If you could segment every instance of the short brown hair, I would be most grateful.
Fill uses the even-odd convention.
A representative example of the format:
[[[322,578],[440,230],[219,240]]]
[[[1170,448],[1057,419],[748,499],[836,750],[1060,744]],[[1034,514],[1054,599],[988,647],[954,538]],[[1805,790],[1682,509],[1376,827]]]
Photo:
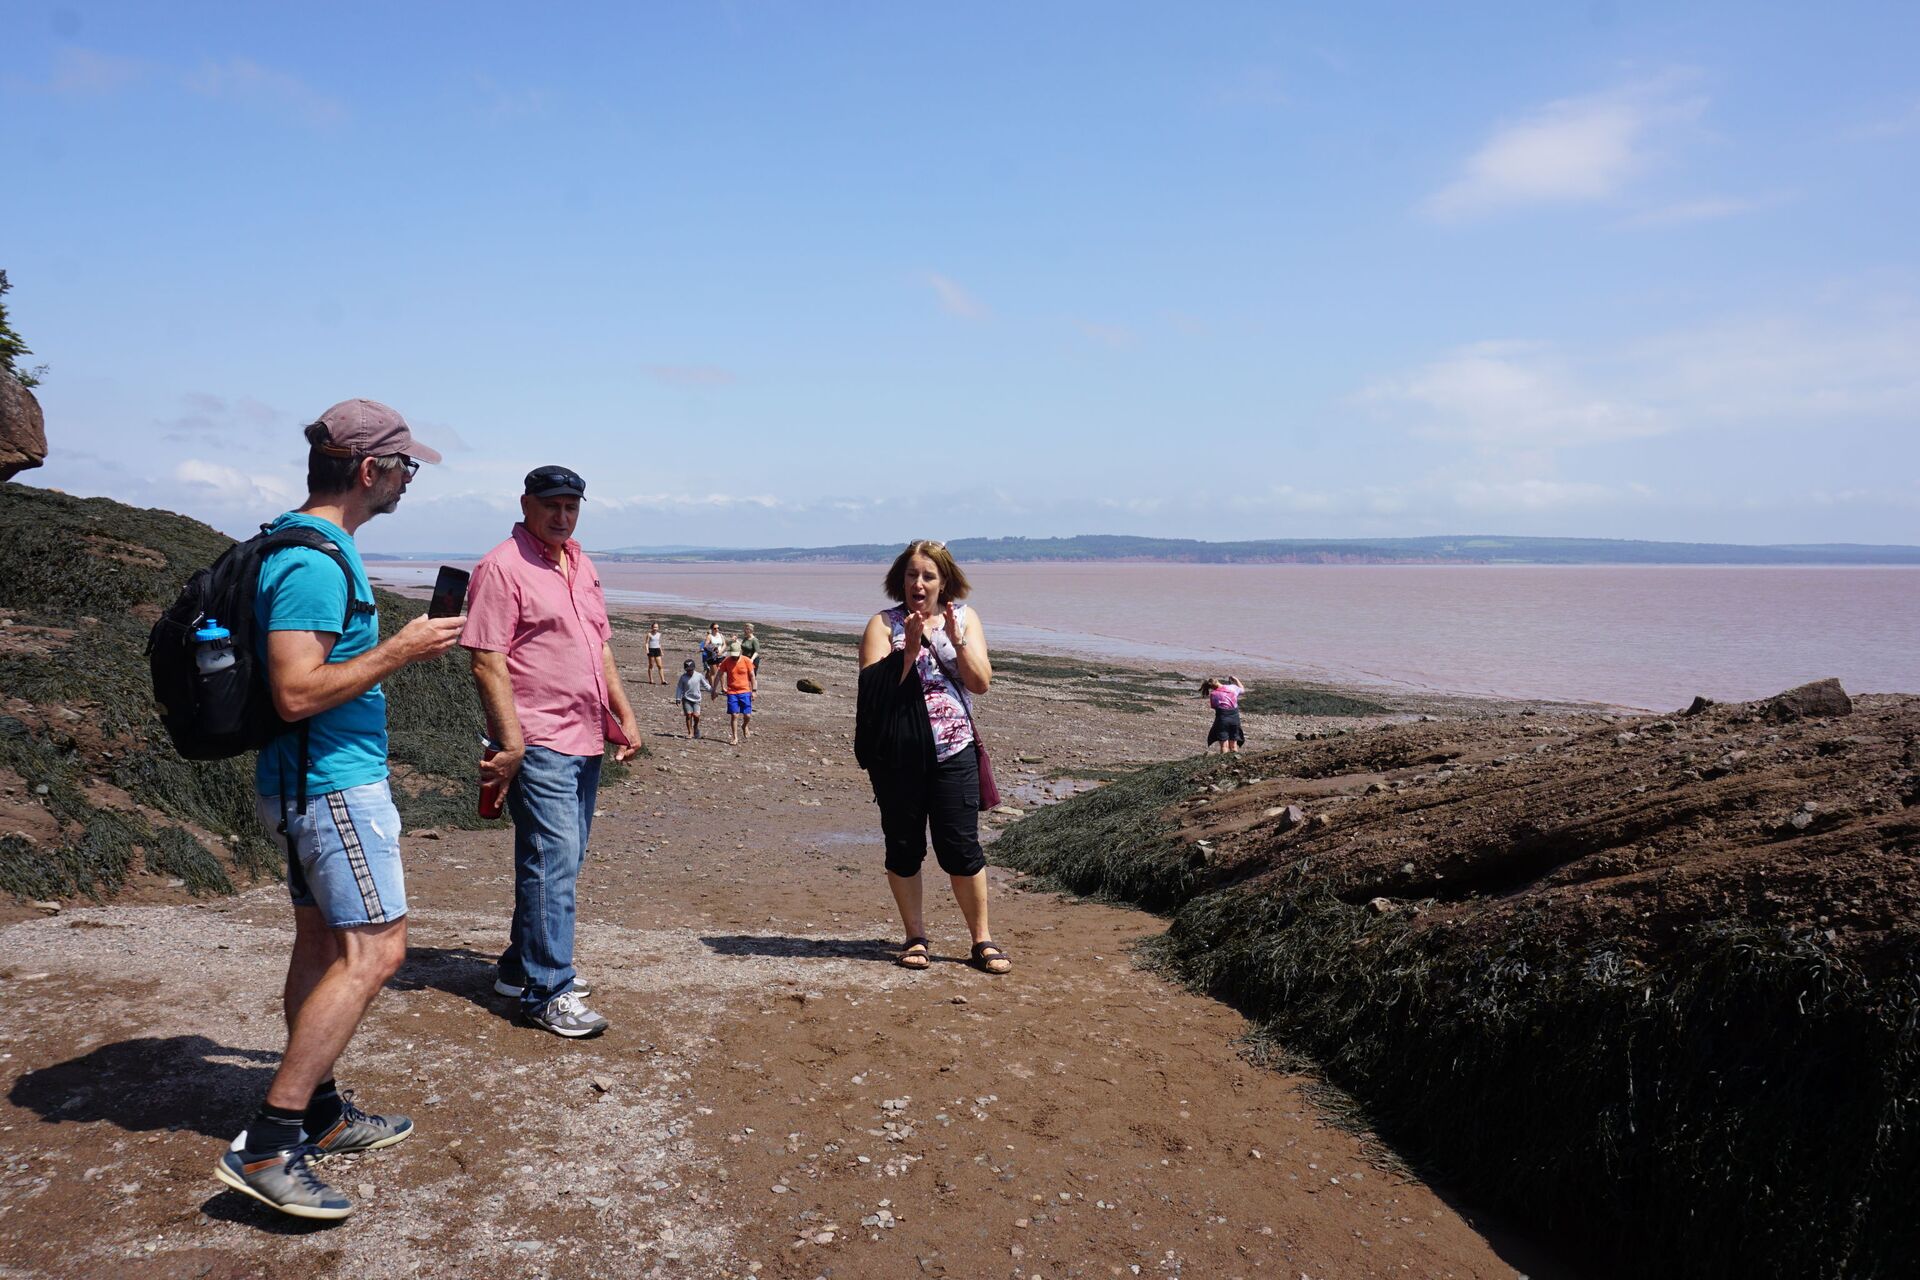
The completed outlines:
[[[307,472],[307,483],[310,496],[325,497],[346,493],[355,487],[359,466],[369,456],[330,443],[328,426],[317,422],[304,428],[304,434],[310,445]],[[380,471],[391,472],[406,464],[403,455],[395,454],[373,458],[375,465]]]
[[[917,540],[908,544],[893,562],[884,579],[883,588],[888,598],[903,604],[906,598],[905,577],[910,559],[916,555],[924,556],[934,564],[941,577],[941,604],[965,599],[970,591],[970,584],[943,542],[931,540]]]

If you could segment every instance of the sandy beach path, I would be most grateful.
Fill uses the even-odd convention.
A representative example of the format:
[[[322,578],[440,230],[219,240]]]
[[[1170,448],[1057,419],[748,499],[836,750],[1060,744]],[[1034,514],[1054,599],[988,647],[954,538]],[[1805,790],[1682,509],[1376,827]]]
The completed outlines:
[[[399,1148],[330,1162],[327,1174],[359,1204],[346,1224],[314,1230],[217,1187],[210,1166],[261,1096],[280,1042],[278,989],[290,927],[277,885],[229,899],[169,906],[82,907],[0,928],[0,1276],[240,1277],[293,1270],[317,1276],[1004,1277],[1498,1277],[1551,1274],[1487,1238],[1429,1188],[1376,1166],[1362,1142],[1328,1123],[1294,1078],[1250,1066],[1235,1051],[1239,1016],[1134,968],[1129,946],[1162,926],[1154,917],[1028,891],[994,870],[994,929],[1017,963],[998,979],[964,966],[966,931],[937,872],[928,885],[935,964],[922,974],[891,966],[898,927],[882,880],[876,814],[850,753],[853,677],[847,648],[798,644],[769,652],[752,740],[732,749],[719,714],[694,743],[660,686],[632,685],[651,753],[603,791],[591,862],[582,879],[579,963],[613,1029],[599,1040],[571,1043],[515,1025],[489,986],[512,895],[507,831],[410,833],[411,956],[339,1067],[368,1109],[411,1113],[419,1132]],[[1006,680],[989,696],[982,718],[1007,790],[1031,802],[1072,786],[1051,775],[1194,751],[1206,724],[1197,706],[1138,714],[1087,706],[1048,682]],[[644,673],[633,632],[621,632],[624,671]],[[820,697],[793,691],[803,674],[828,686]]]

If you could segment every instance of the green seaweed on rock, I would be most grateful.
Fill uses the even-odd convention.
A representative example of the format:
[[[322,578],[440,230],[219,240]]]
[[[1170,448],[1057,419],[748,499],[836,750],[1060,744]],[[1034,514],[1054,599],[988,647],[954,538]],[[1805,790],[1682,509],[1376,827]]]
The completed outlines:
[[[1415,912],[1342,899],[1330,886],[1339,853],[1325,850],[1252,879],[1202,866],[1176,836],[1175,803],[1249,769],[1304,777],[1339,770],[1324,743],[1256,757],[1208,758],[1157,765],[1029,816],[992,845],[992,858],[1055,886],[1170,914],[1169,929],[1140,947],[1143,963],[1243,1011],[1270,1059],[1315,1070],[1409,1164],[1490,1206],[1605,1258],[1608,1274],[1687,1277],[1903,1277],[1920,1249],[1920,969],[1910,949],[1902,963],[1868,973],[1811,932],[1706,917],[1679,931],[1656,957],[1607,935],[1570,947],[1538,917],[1523,915],[1491,941]],[[1362,754],[1394,753],[1396,734],[1382,734]]]
[[[0,839],[0,890],[24,897],[108,896],[140,869],[181,879],[193,893],[231,893],[234,872],[250,878],[281,874],[282,857],[254,814],[253,756],[206,762],[184,761],[173,749],[155,715],[144,648],[150,623],[194,570],[212,562],[232,540],[187,517],[7,483],[0,507],[0,638],[0,688],[34,710],[0,721],[0,765],[49,790],[43,801],[64,833],[52,847],[10,833]],[[386,683],[396,802],[407,825],[484,826],[474,809],[481,716],[466,663],[456,654],[400,671]],[[383,637],[423,611],[424,604],[377,589]],[[87,778],[108,782],[164,821],[87,798]],[[210,832],[226,849],[210,848],[188,828]]]

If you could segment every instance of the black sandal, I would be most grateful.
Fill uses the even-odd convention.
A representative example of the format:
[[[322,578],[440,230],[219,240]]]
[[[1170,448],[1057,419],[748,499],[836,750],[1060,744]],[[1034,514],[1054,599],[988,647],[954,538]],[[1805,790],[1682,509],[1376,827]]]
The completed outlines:
[[[969,964],[983,972],[993,976],[1002,976],[1011,971],[1012,966],[1011,957],[990,939],[973,943]],[[1008,963],[1005,969],[991,968],[992,962],[1004,960]]]
[[[903,968],[918,971],[928,969],[931,961],[928,938],[923,937],[913,937],[907,939],[900,954],[895,957],[895,964]],[[921,950],[915,951],[916,946]]]

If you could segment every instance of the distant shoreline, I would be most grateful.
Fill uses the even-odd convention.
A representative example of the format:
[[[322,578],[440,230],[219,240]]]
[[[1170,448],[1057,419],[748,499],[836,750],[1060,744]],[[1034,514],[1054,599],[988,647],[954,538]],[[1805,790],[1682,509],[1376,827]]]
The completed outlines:
[[[1255,567],[1281,565],[1341,567],[1523,568],[1848,568],[1881,569],[1920,568],[1920,549],[1911,560],[1703,560],[1641,561],[1621,560],[1564,561],[1516,559],[1460,560],[1403,558],[1361,559],[1263,559],[1209,560],[1148,557],[1118,557],[1087,559],[1060,557],[1003,558],[985,563],[1006,564],[1105,565],[1187,564],[1220,567]],[[822,556],[792,556],[776,559],[729,558],[723,559],[668,555],[650,556],[587,549],[587,554],[602,563],[681,565],[742,565],[813,564],[832,565],[885,564],[888,560]],[[483,551],[419,553],[362,553],[363,562],[392,564],[475,563],[484,555]]]
[[[1920,566],[1920,546],[1864,544],[1735,544],[1578,538],[1546,538],[1476,535],[1367,539],[1283,539],[1217,542],[1108,535],[1084,535],[1068,538],[964,538],[948,543],[955,556],[969,564],[1006,563],[1070,564],[1427,565],[1505,566],[1522,565],[1637,567],[1657,565],[1835,567],[1858,566]],[[589,550],[599,560],[620,563],[691,564],[882,564],[898,554],[897,543],[799,547],[746,548],[625,547]],[[433,553],[408,553],[364,558],[403,561],[434,559]]]

